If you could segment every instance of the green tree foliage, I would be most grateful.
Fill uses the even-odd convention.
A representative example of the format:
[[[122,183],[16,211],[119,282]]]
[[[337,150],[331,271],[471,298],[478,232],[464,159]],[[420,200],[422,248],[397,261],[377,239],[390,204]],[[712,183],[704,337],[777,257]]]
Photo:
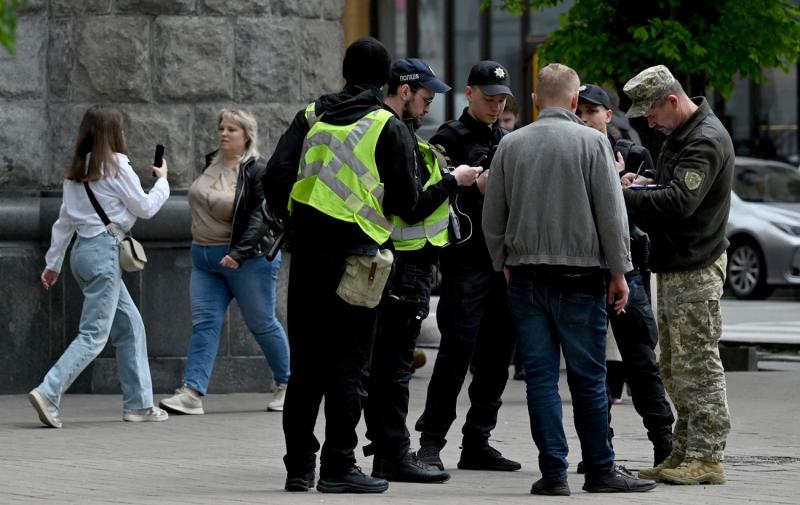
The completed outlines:
[[[552,33],[541,49],[541,57],[545,62],[560,61],[578,70],[585,82],[611,82],[620,89],[627,80],[648,66],[665,63],[687,87],[690,93],[700,94],[708,84],[726,97],[733,89],[735,75],[761,82],[764,78],[762,69],[776,67],[786,70],[800,57],[800,6],[789,0],[576,0],[574,6],[562,17],[560,28]],[[495,0],[495,7],[519,14],[528,3],[533,10],[556,5],[563,0]],[[484,8],[492,5],[492,0],[483,0]]]
[[[0,46],[4,47],[7,52],[11,54],[15,53],[16,14],[17,10],[25,3],[25,0],[0,0]]]

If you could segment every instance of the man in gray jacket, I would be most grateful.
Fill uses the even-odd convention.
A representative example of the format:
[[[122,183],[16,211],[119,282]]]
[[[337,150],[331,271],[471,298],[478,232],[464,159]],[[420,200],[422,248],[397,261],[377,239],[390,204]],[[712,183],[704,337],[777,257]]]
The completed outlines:
[[[520,341],[527,386],[527,397],[532,434],[537,447],[542,478],[533,484],[531,494],[568,495],[566,458],[568,449],[562,421],[562,407],[558,391],[560,350],[565,359],[586,474],[584,490],[591,492],[615,492],[648,491],[656,485],[653,481],[636,479],[615,465],[613,450],[608,440],[607,398],[605,388],[606,305],[619,314],[627,304],[628,288],[623,274],[632,269],[626,211],[608,140],[600,132],[587,128],[575,114],[579,95],[579,78],[573,69],[560,64],[551,64],[540,70],[534,104],[541,111],[538,121],[504,137],[495,156],[483,210],[483,229],[494,268],[505,271],[509,281],[509,298]]]

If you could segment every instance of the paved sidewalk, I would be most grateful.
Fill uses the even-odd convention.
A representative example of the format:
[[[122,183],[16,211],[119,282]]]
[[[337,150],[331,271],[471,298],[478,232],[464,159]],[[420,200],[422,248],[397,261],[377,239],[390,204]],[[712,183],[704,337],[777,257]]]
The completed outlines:
[[[266,504],[369,504],[376,503],[458,505],[484,503],[523,504],[536,503],[649,504],[735,504],[752,503],[799,504],[797,485],[800,475],[800,362],[762,362],[763,371],[728,374],[728,387],[733,426],[727,457],[728,484],[720,486],[659,486],[648,494],[600,495],[581,492],[582,478],[573,471],[580,458],[568,395],[562,379],[567,430],[572,451],[570,481],[572,497],[541,497],[529,495],[530,484],[539,477],[535,448],[530,437],[523,382],[510,380],[492,443],[507,456],[522,462],[523,470],[511,474],[455,470],[459,455],[460,425],[455,424],[442,457],[453,473],[449,483],[432,485],[393,483],[384,495],[327,495],[312,491],[308,493],[287,493],[282,490],[285,475],[281,459],[284,449],[280,413],[263,412],[269,396],[256,394],[211,395],[205,400],[206,416],[173,416],[167,423],[121,423],[121,402],[118,396],[94,395],[68,395],[63,402],[61,431],[42,427],[24,395],[0,396],[0,504]],[[650,465],[651,449],[628,397],[623,404],[614,407],[615,446],[619,462],[633,470]],[[435,352],[428,350],[429,364],[413,377],[410,426],[421,412]],[[467,396],[462,395],[458,420],[463,420]],[[359,456],[359,464],[368,472],[372,461]],[[418,436],[412,433],[412,445],[418,444]],[[364,443],[362,422],[360,436]]]

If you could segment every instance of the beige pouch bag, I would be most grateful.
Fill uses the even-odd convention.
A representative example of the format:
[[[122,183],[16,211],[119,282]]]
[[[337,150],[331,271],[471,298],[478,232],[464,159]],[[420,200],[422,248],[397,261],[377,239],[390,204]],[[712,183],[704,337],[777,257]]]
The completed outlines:
[[[384,288],[388,280],[394,258],[390,249],[379,250],[376,256],[350,256],[346,258],[346,268],[336,291],[337,295],[350,305],[372,308],[376,307],[380,302]]]
[[[134,272],[143,270],[147,262],[147,258],[142,244],[128,234],[127,236],[123,237],[120,243],[120,265],[123,270],[129,272]]]

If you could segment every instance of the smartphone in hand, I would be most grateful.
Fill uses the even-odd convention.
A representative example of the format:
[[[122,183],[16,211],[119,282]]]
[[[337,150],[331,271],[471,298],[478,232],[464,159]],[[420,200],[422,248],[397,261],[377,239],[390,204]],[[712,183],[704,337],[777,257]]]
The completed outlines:
[[[157,167],[161,167],[163,163],[163,157],[165,149],[163,145],[157,143],[155,150],[154,160],[153,165]],[[157,173],[153,172],[152,176],[157,177]]]

